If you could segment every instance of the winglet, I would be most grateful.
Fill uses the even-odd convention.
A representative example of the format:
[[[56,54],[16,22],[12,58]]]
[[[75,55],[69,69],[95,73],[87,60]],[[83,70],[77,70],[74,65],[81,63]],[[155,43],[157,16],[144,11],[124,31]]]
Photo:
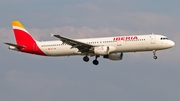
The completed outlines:
[[[49,33],[51,34],[51,38],[52,37],[55,35],[53,33]]]

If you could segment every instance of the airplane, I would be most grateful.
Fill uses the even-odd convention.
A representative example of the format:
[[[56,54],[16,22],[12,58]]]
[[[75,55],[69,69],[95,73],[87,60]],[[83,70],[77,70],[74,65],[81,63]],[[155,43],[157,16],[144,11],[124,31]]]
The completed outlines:
[[[153,53],[153,58],[157,60],[156,51],[167,49],[172,47],[176,44],[173,41],[169,40],[166,36],[154,34],[142,35],[138,35],[118,36],[110,37],[94,38],[78,39],[74,39],[66,37],[59,35],[51,34],[51,36],[56,38],[60,40],[52,41],[45,41],[39,42],[41,41],[36,41],[25,28],[19,21],[15,20],[16,21],[12,21],[12,25],[16,42],[16,44],[10,43],[4,43],[8,45],[9,45],[9,49],[21,52],[38,55],[45,56],[75,56],[77,55],[84,56],[83,59],[86,62],[88,62],[90,56],[95,56],[95,58],[93,61],[94,66],[99,64],[99,61],[96,59],[101,56],[103,57],[103,58],[116,61],[117,60],[122,60],[123,58],[123,53],[130,52],[137,52],[152,51]]]

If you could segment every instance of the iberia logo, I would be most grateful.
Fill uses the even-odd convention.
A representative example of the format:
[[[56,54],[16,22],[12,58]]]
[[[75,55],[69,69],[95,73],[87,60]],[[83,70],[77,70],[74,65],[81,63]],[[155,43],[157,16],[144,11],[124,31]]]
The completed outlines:
[[[114,41],[127,40],[138,40],[138,37],[136,36],[126,36],[122,37],[117,37],[113,38],[113,42]]]

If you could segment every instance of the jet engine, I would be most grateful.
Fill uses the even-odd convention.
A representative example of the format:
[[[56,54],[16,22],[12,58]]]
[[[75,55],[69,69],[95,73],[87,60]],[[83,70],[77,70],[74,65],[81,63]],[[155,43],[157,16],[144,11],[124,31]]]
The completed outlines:
[[[107,59],[116,61],[117,60],[122,60],[123,58],[123,53],[113,53],[111,54],[102,56]]]
[[[117,49],[113,46],[97,46],[99,47],[94,47],[94,53],[97,55],[106,55],[110,54],[110,53],[115,51]]]

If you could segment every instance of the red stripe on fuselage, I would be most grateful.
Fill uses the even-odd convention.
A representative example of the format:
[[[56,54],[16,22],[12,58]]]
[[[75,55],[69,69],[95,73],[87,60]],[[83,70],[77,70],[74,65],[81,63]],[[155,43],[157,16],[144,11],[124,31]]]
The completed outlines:
[[[45,56],[46,54],[38,47],[36,41],[31,37],[33,36],[31,36],[26,32],[18,29],[14,29],[14,32],[17,44],[20,46],[25,46],[25,48],[19,48],[19,51],[28,53],[33,54],[41,55]]]

